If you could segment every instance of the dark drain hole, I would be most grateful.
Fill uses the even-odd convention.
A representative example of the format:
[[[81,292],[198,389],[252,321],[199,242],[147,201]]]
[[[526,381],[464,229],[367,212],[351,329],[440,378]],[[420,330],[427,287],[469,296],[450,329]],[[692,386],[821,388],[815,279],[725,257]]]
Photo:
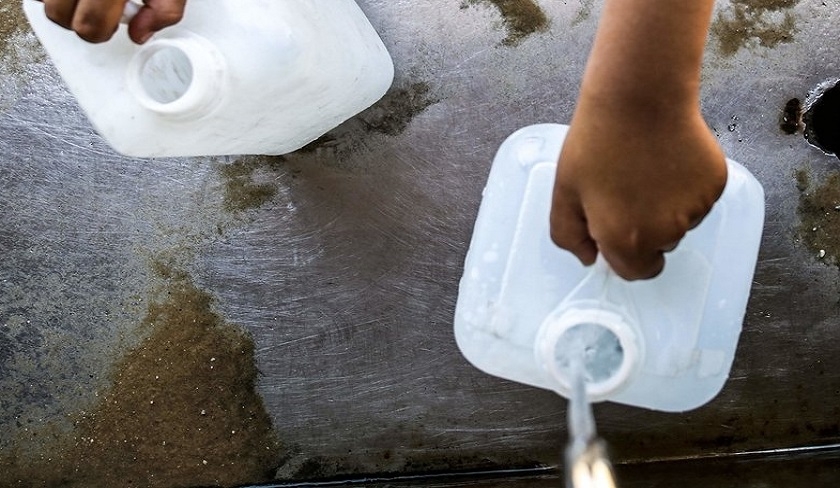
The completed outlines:
[[[835,82],[823,88],[818,88],[814,95],[814,99],[803,116],[805,127],[804,135],[808,142],[828,153],[836,155],[840,158],[840,82]]]

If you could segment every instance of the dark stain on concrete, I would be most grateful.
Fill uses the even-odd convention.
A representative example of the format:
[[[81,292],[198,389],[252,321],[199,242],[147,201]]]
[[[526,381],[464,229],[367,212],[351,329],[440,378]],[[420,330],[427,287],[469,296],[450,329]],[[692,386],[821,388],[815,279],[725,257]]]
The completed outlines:
[[[360,114],[358,118],[366,127],[370,131],[376,132],[391,136],[399,135],[406,129],[414,117],[425,111],[428,107],[440,101],[430,96],[430,86],[424,82],[414,82],[404,86],[392,88],[379,102]]]
[[[72,421],[70,431],[54,426],[29,431],[36,448],[19,448],[0,454],[0,468],[4,486],[123,487],[157,487],[232,486],[269,481],[283,458],[283,449],[275,434],[261,399],[254,389],[257,373],[252,340],[237,327],[224,321],[213,309],[211,296],[195,286],[189,275],[163,262],[156,262],[153,267],[163,284],[156,299],[149,302],[147,315],[140,326],[147,336],[114,366],[111,387],[98,395],[100,401],[90,409],[69,415]]]
[[[581,0],[581,6],[577,13],[572,21],[573,26],[577,25],[589,19],[592,13],[594,0]]]
[[[796,174],[797,187],[800,191],[800,198],[799,211],[801,222],[798,232],[798,237],[814,256],[827,264],[840,265],[840,172],[832,173],[817,185],[813,184],[807,171],[799,170]]]
[[[537,32],[545,31],[549,25],[549,19],[538,3],[533,0],[465,0],[462,4],[462,8],[467,8],[471,5],[482,3],[491,5],[497,8],[501,15],[507,31],[507,35],[501,44],[508,46],[514,46],[518,44],[525,38]]]
[[[783,108],[780,123],[780,129],[786,134],[794,134],[799,131],[802,121],[802,104],[799,98],[793,98],[788,100]]]
[[[269,173],[283,164],[286,159],[282,156],[247,156],[239,159],[232,163],[218,167],[224,183],[224,192],[223,207],[230,212],[239,212],[259,207],[271,200],[277,193],[277,186],[266,177],[262,170],[268,170]]]
[[[413,119],[440,100],[432,95],[432,89],[428,83],[421,81],[412,81],[396,84],[374,105],[294,153],[299,156],[315,156],[321,161],[341,162],[347,160],[359,150],[363,150],[369,141],[368,134],[379,134],[387,136],[398,136],[408,128]]]
[[[760,47],[773,48],[780,44],[792,42],[797,31],[795,16],[791,10],[801,0],[732,0],[730,5],[719,10],[711,26],[711,33],[716,38],[719,50],[724,56],[731,56],[756,41]]]

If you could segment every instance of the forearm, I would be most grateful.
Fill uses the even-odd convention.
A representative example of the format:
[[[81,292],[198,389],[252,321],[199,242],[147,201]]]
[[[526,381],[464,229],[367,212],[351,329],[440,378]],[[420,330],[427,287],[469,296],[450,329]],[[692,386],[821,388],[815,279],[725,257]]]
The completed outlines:
[[[648,113],[670,113],[676,115],[687,110],[697,110],[702,59],[713,7],[715,0],[607,0],[601,19],[595,41],[584,76],[581,92],[581,103],[607,104],[611,110],[627,111],[631,117],[642,109]]]

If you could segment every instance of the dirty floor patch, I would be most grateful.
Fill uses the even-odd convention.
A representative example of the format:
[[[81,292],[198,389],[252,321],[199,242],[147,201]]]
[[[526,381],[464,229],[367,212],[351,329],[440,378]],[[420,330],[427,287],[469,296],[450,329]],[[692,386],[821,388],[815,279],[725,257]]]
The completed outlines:
[[[719,10],[711,26],[711,33],[716,39],[720,52],[726,56],[734,56],[740,49],[749,47],[756,43],[761,47],[772,48],[782,43],[792,42],[797,31],[795,16],[791,10],[798,4],[800,0],[732,0],[730,5]]]
[[[549,22],[548,18],[538,3],[533,0],[465,0],[462,4],[462,9],[477,4],[491,4],[499,10],[507,31],[507,37],[502,41],[502,45],[514,46],[530,35],[547,29]]]
[[[814,185],[808,173],[804,170],[799,170],[796,175],[798,188],[801,192],[799,210],[801,221],[798,236],[816,258],[828,263],[840,266],[840,172],[832,173],[818,185]]]
[[[281,461],[282,451],[260,397],[253,391],[257,373],[254,363],[253,342],[239,328],[226,322],[212,310],[212,297],[195,286],[189,276],[158,262],[154,268],[165,284],[158,301],[151,302],[142,325],[148,335],[138,346],[126,354],[115,366],[110,389],[99,393],[100,402],[88,411],[72,414],[72,430],[45,429],[29,432],[33,439],[21,439],[20,446],[35,440],[39,449],[18,449],[0,454],[2,486],[129,487],[136,486],[165,488],[207,486],[233,486],[270,480]]]
[[[30,34],[29,25],[23,13],[20,0],[4,0],[0,5],[0,112],[4,111],[13,105],[18,100],[25,88],[26,83],[25,74],[29,66],[45,59],[45,55],[34,36]]]
[[[28,29],[28,23],[23,13],[20,1],[13,1],[4,1],[0,6],[0,53],[5,54],[11,48],[12,42],[17,36]]]
[[[329,160],[340,161],[349,159],[351,155],[364,148],[368,141],[366,134],[380,134],[388,136],[398,136],[408,128],[414,118],[440,100],[431,95],[432,91],[428,83],[421,81],[413,81],[393,86],[377,103],[301,149],[295,154],[300,155],[314,155],[323,161]]]
[[[359,119],[366,125],[369,130],[392,136],[400,135],[408,126],[412,119],[438,101],[430,96],[430,86],[424,82],[415,82],[406,86],[393,88],[376,104],[359,115]]]
[[[219,172],[223,180],[224,188],[223,207],[230,212],[239,212],[254,208],[258,208],[273,198],[277,192],[277,186],[266,177],[266,169],[270,173],[272,169],[282,164],[286,159],[281,156],[260,156],[256,157],[244,157],[233,162],[219,167]]]

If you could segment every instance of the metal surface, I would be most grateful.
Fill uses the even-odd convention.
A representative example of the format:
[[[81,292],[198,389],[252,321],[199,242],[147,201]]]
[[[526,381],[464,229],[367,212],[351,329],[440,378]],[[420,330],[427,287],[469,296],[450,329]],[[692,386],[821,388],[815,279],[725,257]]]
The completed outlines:
[[[74,415],[93,408],[109,390],[120,359],[148,334],[149,307],[159,301],[172,274],[160,273],[160,262],[213,299],[212,308],[225,322],[244,328],[253,339],[258,391],[284,448],[269,479],[298,480],[390,473],[413,474],[558,465],[565,441],[565,401],[553,394],[489,377],[472,368],[457,352],[451,328],[458,281],[481,191],[495,149],[513,130],[537,122],[569,122],[600,2],[537,2],[550,22],[544,30],[518,35],[511,10],[506,23],[495,3],[487,1],[359,1],[394,58],[397,74],[393,90],[383,101],[306,149],[283,158],[132,160],[117,155],[96,135],[25,27],[20,30],[16,0],[2,0],[0,95],[0,464],[19,468],[23,456],[49,464],[56,441],[74,435]],[[833,1],[720,2],[704,71],[702,109],[728,155],[750,169],[766,188],[767,220],[754,287],[732,375],[723,392],[709,405],[685,414],[662,414],[611,404],[595,406],[599,434],[609,443],[620,480],[623,464],[840,442],[839,269],[799,240],[801,194],[794,174],[805,169],[816,186],[839,162],[778,128],[783,106],[826,79],[838,76],[840,6]],[[813,480],[840,479],[822,463]],[[10,471],[2,471],[0,485],[11,485]],[[167,476],[150,466],[144,476]],[[144,428],[133,437],[142,444]]]

